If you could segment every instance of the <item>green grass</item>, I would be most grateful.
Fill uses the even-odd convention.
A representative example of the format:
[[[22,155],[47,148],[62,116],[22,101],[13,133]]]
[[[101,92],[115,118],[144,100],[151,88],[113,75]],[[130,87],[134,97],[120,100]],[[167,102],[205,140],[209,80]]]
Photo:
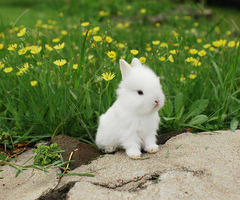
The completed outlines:
[[[0,130],[2,134],[0,141],[10,147],[12,143],[28,140],[33,142],[44,137],[50,137],[60,134],[66,134],[88,142],[93,142],[97,128],[99,116],[109,108],[116,98],[115,90],[121,78],[118,61],[121,57],[130,62],[133,57],[146,57],[145,64],[151,67],[160,77],[166,97],[166,104],[160,112],[162,119],[159,134],[184,128],[191,128],[196,131],[201,130],[236,129],[239,121],[240,98],[239,91],[240,76],[239,65],[239,49],[237,45],[239,38],[239,26],[227,17],[217,16],[212,20],[208,20],[203,17],[197,20],[182,14],[170,14],[167,21],[165,21],[158,26],[148,21],[148,16],[155,15],[161,12],[167,12],[175,8],[178,4],[171,4],[167,1],[162,1],[162,5],[154,1],[80,1],[44,1],[36,3],[30,0],[25,2],[21,1],[16,5],[14,0],[0,2],[0,44],[4,44],[4,48],[0,50],[0,62],[5,65],[0,71]],[[19,49],[31,46],[43,47],[39,53],[33,54],[29,48],[25,55],[18,55]],[[62,49],[50,51],[46,49],[45,43],[53,47],[64,42],[66,46]],[[110,71],[116,75],[112,80],[106,81],[101,78],[102,74]],[[206,55],[193,54],[189,53],[189,49],[206,50]],[[53,62],[62,58],[68,62],[62,66],[57,66]],[[162,47],[152,43],[158,41],[166,43],[168,47]],[[110,50],[116,53],[116,58],[109,58],[107,54]],[[20,37],[16,35],[25,26],[26,34]],[[17,44],[17,49],[13,51],[8,50],[8,45]],[[93,41],[94,36],[102,36],[102,42]],[[140,52],[135,56],[129,52],[134,48]],[[109,43],[105,40],[108,35],[114,40]],[[229,41],[235,41],[235,45],[230,48]],[[98,11],[104,11],[107,16],[101,16]],[[186,62],[188,57],[193,57],[193,62]],[[82,22],[89,22],[89,26],[83,27]],[[214,41],[223,41],[219,47]],[[12,67],[11,73],[6,73],[6,69]],[[210,44],[211,48],[204,48],[204,44]],[[78,69],[73,69],[73,64],[78,64]],[[30,81],[37,81],[36,85],[32,86]],[[60,38],[59,42],[52,42],[55,38]],[[22,68],[27,62],[30,68]],[[201,7],[191,4],[196,9],[201,9]],[[123,48],[118,47],[119,42],[123,44]],[[96,27],[100,27],[98,31],[94,31]],[[175,61],[170,61],[171,55]],[[164,62],[158,59],[164,57]],[[176,54],[171,50],[177,50]],[[17,75],[21,70],[22,74]]]

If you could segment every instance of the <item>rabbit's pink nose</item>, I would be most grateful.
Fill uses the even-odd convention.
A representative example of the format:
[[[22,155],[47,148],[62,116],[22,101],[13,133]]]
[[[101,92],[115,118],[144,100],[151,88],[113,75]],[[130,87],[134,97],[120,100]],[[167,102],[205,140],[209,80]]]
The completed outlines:
[[[155,103],[158,104],[160,102],[157,100],[155,100]]]

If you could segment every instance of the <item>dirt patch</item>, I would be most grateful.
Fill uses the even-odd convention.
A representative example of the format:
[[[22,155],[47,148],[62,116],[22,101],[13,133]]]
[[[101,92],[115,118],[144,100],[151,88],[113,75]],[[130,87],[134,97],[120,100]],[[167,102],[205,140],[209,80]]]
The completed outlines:
[[[63,150],[62,156],[64,161],[68,161],[71,154],[72,154],[71,161],[74,161],[70,163],[69,168],[72,170],[84,164],[87,164],[94,159],[99,157],[101,154],[95,147],[89,144],[81,142],[75,139],[65,135],[60,135],[52,139],[52,143],[57,143],[58,147],[59,145],[62,151]]]

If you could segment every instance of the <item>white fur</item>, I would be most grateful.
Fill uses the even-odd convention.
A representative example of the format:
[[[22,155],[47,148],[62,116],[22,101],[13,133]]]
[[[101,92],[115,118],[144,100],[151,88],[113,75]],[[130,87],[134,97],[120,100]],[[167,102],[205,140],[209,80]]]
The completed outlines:
[[[107,152],[112,152],[118,148],[124,148],[127,154],[130,158],[137,159],[141,157],[141,148],[150,153],[155,153],[158,149],[156,142],[156,136],[160,119],[158,115],[158,111],[164,104],[165,99],[159,79],[151,69],[141,64],[141,63],[136,57],[132,61],[132,67],[123,59],[120,60],[120,67],[122,75],[122,80],[117,90],[117,99],[105,114],[101,115],[96,137],[96,143],[99,148],[103,149]],[[142,90],[143,95],[138,94],[138,90]],[[154,101],[160,102],[158,104]]]

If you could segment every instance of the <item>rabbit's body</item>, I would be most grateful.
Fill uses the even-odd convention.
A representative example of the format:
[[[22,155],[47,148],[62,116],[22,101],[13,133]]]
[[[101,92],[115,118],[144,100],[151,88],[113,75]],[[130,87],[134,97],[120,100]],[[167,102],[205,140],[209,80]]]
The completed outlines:
[[[124,61],[120,61],[121,70],[123,78],[123,81],[121,82],[117,91],[118,97],[114,104],[109,108],[107,112],[100,117],[98,130],[96,137],[96,142],[99,148],[103,149],[107,152],[111,152],[118,148],[126,149],[127,155],[132,158],[140,158],[141,154],[141,148],[150,153],[154,153],[158,150],[158,146],[156,144],[156,133],[160,120],[158,114],[158,110],[163,106],[165,98],[158,78],[150,69],[144,66],[136,59],[132,60],[133,69]]]

